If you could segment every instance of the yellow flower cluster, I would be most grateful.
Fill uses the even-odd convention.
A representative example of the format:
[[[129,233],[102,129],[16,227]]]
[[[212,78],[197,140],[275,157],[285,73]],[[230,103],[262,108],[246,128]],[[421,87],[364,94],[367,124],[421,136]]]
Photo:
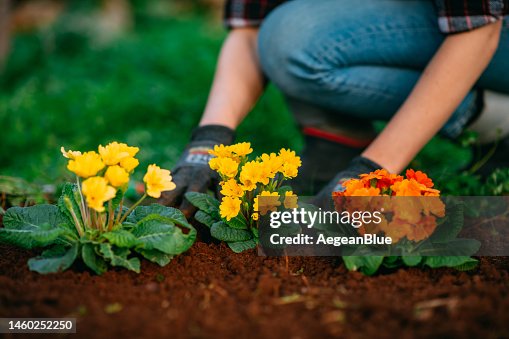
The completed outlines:
[[[221,217],[229,221],[240,214],[247,220],[258,220],[259,207],[264,213],[280,205],[273,206],[269,203],[258,207],[258,196],[270,196],[279,198],[277,191],[283,181],[297,176],[301,161],[294,151],[282,149],[277,153],[263,154],[254,160],[249,160],[247,156],[253,152],[250,143],[244,142],[229,146],[218,145],[208,152],[214,156],[209,162],[210,168],[218,173],[221,177],[221,194],[224,196],[220,205],[220,211]],[[285,207],[296,205],[297,197],[291,192],[286,192]]]
[[[135,157],[140,148],[129,146],[124,143],[112,142],[105,146],[99,145],[98,152],[94,151],[85,152],[66,150],[61,146],[62,155],[69,160],[67,168],[81,178],[84,179],[81,189],[89,207],[99,212],[105,211],[104,203],[113,199],[120,189],[124,193],[130,180],[130,175],[139,164],[139,161]],[[161,192],[175,189],[175,185],[172,181],[170,171],[162,169],[155,165],[150,165],[144,178],[146,185],[146,195],[156,198],[160,198]]]

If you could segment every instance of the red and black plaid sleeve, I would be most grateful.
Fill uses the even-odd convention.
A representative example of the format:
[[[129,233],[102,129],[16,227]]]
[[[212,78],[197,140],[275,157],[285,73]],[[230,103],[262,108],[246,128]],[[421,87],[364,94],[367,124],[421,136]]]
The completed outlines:
[[[226,3],[224,17],[226,28],[234,28],[245,27],[258,26],[263,20],[274,8],[287,1],[284,0],[228,0]]]
[[[440,30],[444,33],[455,33],[467,31],[501,20],[508,14],[509,8],[509,0],[435,0],[438,11],[438,21]]]

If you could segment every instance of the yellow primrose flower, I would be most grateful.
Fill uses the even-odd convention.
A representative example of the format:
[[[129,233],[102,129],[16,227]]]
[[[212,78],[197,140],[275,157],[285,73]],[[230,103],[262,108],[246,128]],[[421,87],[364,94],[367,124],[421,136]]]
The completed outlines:
[[[222,188],[220,192],[225,196],[240,197],[242,197],[244,193],[241,186],[239,185],[235,179],[229,179],[229,180],[225,182],[221,182],[221,186]]]
[[[74,159],[69,160],[67,167],[70,171],[83,178],[87,178],[95,175],[101,170],[105,167],[105,166],[101,159],[100,155],[93,151],[89,152],[85,152],[84,154],[75,156]]]
[[[113,186],[115,187],[119,187],[123,186],[129,182],[129,175],[127,171],[123,168],[117,165],[113,166],[110,166],[106,171],[104,176],[107,181]]]
[[[129,158],[125,158],[120,161],[120,166],[124,168],[127,172],[131,172],[139,165],[139,161],[136,158],[132,157],[127,157]]]
[[[261,215],[265,215],[269,211],[276,211],[277,207],[281,205],[281,203],[279,200],[279,196],[278,192],[263,191],[254,199],[253,210],[256,212],[260,212]],[[260,197],[264,197],[261,200],[261,205],[259,199]]]
[[[270,178],[274,178],[275,175],[282,170],[283,164],[283,159],[274,153],[269,154],[262,154],[261,157],[262,162],[268,169],[270,173]]]
[[[157,198],[161,197],[161,192],[165,191],[169,191],[175,189],[176,187],[175,183],[172,182],[172,178],[169,170],[162,169],[158,166],[154,164],[148,166],[147,172],[142,180],[146,183],[147,188],[146,192],[150,197]]]
[[[139,149],[138,147],[130,146],[124,143],[119,143],[120,151],[122,152],[126,152],[128,153],[130,157],[134,157],[139,151]]]
[[[222,145],[215,145],[213,150],[208,150],[209,154],[214,155],[214,156],[219,158],[226,157],[231,157],[232,155],[232,151],[230,148],[230,146],[226,146],[221,144]]]
[[[258,176],[258,169],[256,165],[257,164],[255,161],[251,161],[244,164],[240,173],[239,179],[243,186],[243,189],[247,191],[251,191],[255,189],[256,187],[257,180]]]
[[[285,192],[284,207],[288,209],[293,209],[298,207],[297,202],[298,198],[297,195],[294,194],[293,191],[287,191]]]
[[[123,143],[113,142],[105,146],[99,145],[99,152],[103,160],[106,165],[111,166],[119,164],[121,160],[134,156],[140,149],[136,147],[131,147]]]
[[[251,145],[249,142],[241,142],[243,143],[238,143],[230,146],[229,149],[233,152],[238,156],[245,156],[253,152],[253,148],[252,150]]]
[[[234,160],[230,158],[227,158],[223,157],[221,158],[214,158],[209,162],[209,166],[211,162],[212,163],[211,168],[216,170],[217,172],[226,177],[231,178],[235,177],[238,171],[238,163]],[[219,159],[215,161],[211,161],[215,159]]]
[[[237,216],[240,210],[241,202],[240,198],[234,197],[224,197],[221,202],[220,207],[220,213],[221,217],[227,219],[225,220],[229,221]]]
[[[266,185],[268,184],[271,177],[272,171],[271,173],[271,168],[265,164],[258,161],[256,165],[257,169],[257,179],[256,177],[257,182],[264,184],[262,185]]]
[[[293,178],[297,176],[298,174],[298,167],[290,163],[285,163],[283,166],[281,173],[283,174],[285,178]]]
[[[116,194],[115,188],[109,186],[107,180],[102,177],[92,177],[82,182],[82,192],[86,199],[87,205],[98,212],[105,212],[104,203],[114,198]]]
[[[283,148],[283,149],[280,150],[279,155],[283,161],[284,164],[290,164],[296,167],[297,168],[301,166],[301,161],[300,157],[296,155],[295,151],[287,150]]]
[[[256,212],[252,214],[251,217],[251,218],[256,221],[259,219],[259,215],[258,212]]]
[[[60,150],[61,150],[62,155],[66,158],[73,160],[78,156],[82,155],[83,154],[79,151],[74,151],[70,150],[66,151],[64,147],[62,146]]]

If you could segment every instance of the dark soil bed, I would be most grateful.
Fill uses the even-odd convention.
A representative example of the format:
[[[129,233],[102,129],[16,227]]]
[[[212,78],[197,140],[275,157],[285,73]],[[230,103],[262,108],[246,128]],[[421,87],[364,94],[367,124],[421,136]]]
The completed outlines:
[[[131,338],[184,337],[248,338],[257,337],[312,338],[338,336],[343,337],[447,337],[509,337],[509,260],[505,258],[483,258],[478,269],[467,273],[446,269],[402,269],[368,278],[357,272],[347,272],[338,258],[310,258],[290,257],[286,263],[285,258],[260,257],[253,251],[236,255],[223,245],[196,243],[189,252],[176,258],[165,269],[143,260],[141,275],[123,270],[113,270],[101,276],[94,276],[78,267],[61,274],[44,276],[28,271],[26,261],[33,253],[4,245],[0,246],[0,317],[76,317],[78,321],[77,337]]]

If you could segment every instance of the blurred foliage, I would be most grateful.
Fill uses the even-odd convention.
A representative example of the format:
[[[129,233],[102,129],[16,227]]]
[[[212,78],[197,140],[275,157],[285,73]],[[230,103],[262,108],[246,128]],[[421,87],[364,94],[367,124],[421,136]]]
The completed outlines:
[[[0,209],[5,210],[9,207],[14,206],[26,206],[38,203],[42,203],[46,201],[41,187],[37,185],[29,183],[21,178],[5,176],[0,176]]]
[[[133,24],[121,37],[106,44],[99,44],[101,32],[78,20],[98,6],[96,1],[86,2],[74,0],[52,26],[29,33],[18,34],[12,42],[13,48],[5,70],[0,76],[0,125],[2,129],[0,156],[0,174],[19,176],[38,183],[54,183],[66,180],[65,161],[60,154],[60,146],[78,150],[90,150],[98,144],[117,140],[141,147],[140,159],[143,167],[154,162],[170,169],[189,139],[192,129],[196,126],[206,101],[222,39],[226,34],[218,20],[211,20],[211,15],[203,13],[215,8],[214,1],[151,1],[131,0]],[[428,172],[444,194],[475,195],[484,192],[500,193],[500,180],[508,182],[507,171],[492,178],[493,189],[489,191],[479,177],[463,172],[473,157],[466,145],[470,143],[462,140],[463,146],[435,137],[410,166]],[[252,112],[239,128],[237,135],[238,141],[250,141],[259,152],[270,152],[286,146],[300,151],[302,139],[278,91],[271,86]]]
[[[59,152],[61,144],[71,149],[86,150],[113,140],[123,141],[143,148],[140,158],[143,167],[155,161],[165,167],[171,167],[187,142],[192,130],[197,124],[206,100],[221,42],[225,33],[220,27],[214,26],[195,17],[189,17],[182,20],[168,18],[144,20],[129,34],[104,48],[95,48],[88,33],[69,32],[61,21],[50,30],[17,36],[13,43],[13,50],[5,72],[0,78],[0,124],[3,128],[0,152],[0,173],[20,176],[42,182],[54,182],[65,174],[65,162]],[[282,146],[299,148],[300,138],[282,99],[276,91],[270,89],[238,131],[238,140],[251,140],[260,151],[270,151]],[[284,133],[277,126],[286,126]]]

